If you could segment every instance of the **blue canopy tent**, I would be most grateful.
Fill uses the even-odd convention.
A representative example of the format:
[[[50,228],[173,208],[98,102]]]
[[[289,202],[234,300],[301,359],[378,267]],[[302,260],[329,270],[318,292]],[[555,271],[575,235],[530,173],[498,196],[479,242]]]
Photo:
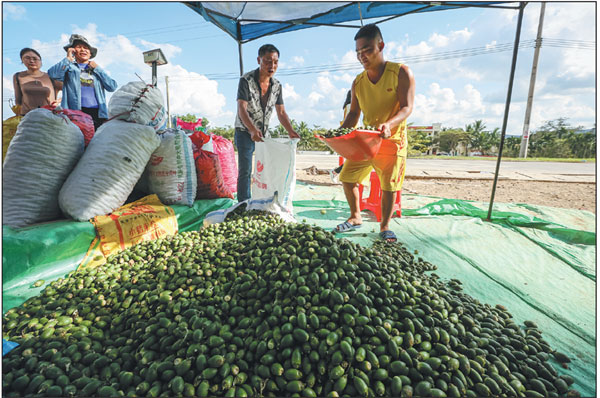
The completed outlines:
[[[422,1],[412,2],[376,2],[182,2],[231,36],[238,44],[240,75],[243,75],[242,44],[265,36],[318,26],[331,26],[357,29],[361,27],[347,22],[368,20],[372,23],[380,23],[409,14],[449,10],[472,7],[506,9],[513,9],[519,11],[504,115],[497,163],[487,219],[491,220],[494,200],[505,136],[517,58],[523,14],[527,2],[476,2],[456,1],[426,2]]]

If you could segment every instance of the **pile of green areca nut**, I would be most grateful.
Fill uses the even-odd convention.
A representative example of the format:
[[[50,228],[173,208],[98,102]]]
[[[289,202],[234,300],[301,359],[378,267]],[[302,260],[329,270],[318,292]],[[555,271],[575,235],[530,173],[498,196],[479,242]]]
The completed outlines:
[[[285,223],[276,215],[256,212],[235,213],[224,222],[159,240],[142,243],[110,257],[107,265],[73,272],[67,277],[50,283],[40,294],[4,314],[3,337],[21,344],[3,357],[3,396],[147,396],[229,396],[376,397],[380,396],[461,397],[508,396],[512,397],[577,396],[571,376],[559,375],[553,366],[570,362],[566,355],[553,351],[534,322],[518,325],[504,307],[484,304],[461,291],[460,281],[443,282],[432,272],[435,266],[415,256],[401,245],[378,242],[367,249],[313,225]]]

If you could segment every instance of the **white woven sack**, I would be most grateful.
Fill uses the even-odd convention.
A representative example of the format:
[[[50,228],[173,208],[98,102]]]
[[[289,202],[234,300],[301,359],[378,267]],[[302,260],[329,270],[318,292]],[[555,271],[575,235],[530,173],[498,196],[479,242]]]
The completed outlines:
[[[183,130],[169,129],[158,135],[161,140],[161,144],[153,153],[138,186],[147,189],[147,193],[156,194],[163,204],[176,204],[193,206],[197,187],[197,178],[191,140]]]
[[[90,142],[83,156],[65,182],[59,194],[59,204],[64,213],[77,220],[81,221],[88,220],[96,216],[109,214],[124,204],[144,170],[152,153],[160,145],[160,140],[151,127],[117,120],[113,120],[103,124]]]
[[[61,217],[58,199],[60,188],[84,152],[84,138],[79,128],[64,115],[54,114],[48,109],[39,108],[28,112],[19,125],[16,134],[8,148],[3,167],[3,188],[2,199],[3,223],[12,227],[22,227],[41,222],[53,220]]]
[[[166,121],[166,113],[162,92],[156,87],[140,82],[130,82],[120,88],[112,95],[108,106],[109,118],[113,118],[133,122],[138,124],[150,126],[157,130],[163,127]]]

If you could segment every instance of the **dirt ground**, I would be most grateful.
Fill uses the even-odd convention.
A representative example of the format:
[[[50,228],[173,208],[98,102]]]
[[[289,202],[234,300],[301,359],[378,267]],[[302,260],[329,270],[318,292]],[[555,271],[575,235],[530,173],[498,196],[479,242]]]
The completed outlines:
[[[498,182],[494,201],[498,203],[522,203],[572,209],[585,210],[596,213],[596,184],[590,183],[566,183],[508,180],[499,180]],[[451,199],[458,199],[489,202],[491,195],[493,180],[477,180],[441,179],[437,178],[427,179],[406,177],[402,192],[427,196],[436,196]],[[312,170],[297,170],[297,180],[318,185],[333,185],[329,174],[316,174],[323,171]]]

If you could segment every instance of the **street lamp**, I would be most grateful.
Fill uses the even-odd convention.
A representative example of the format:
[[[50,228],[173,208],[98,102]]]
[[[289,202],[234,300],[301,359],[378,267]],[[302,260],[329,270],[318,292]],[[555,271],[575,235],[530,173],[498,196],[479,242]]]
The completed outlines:
[[[162,52],[160,48],[158,49],[151,50],[143,52],[144,58],[144,62],[152,67],[152,84],[155,88],[157,85],[157,66],[167,64],[166,58]]]

